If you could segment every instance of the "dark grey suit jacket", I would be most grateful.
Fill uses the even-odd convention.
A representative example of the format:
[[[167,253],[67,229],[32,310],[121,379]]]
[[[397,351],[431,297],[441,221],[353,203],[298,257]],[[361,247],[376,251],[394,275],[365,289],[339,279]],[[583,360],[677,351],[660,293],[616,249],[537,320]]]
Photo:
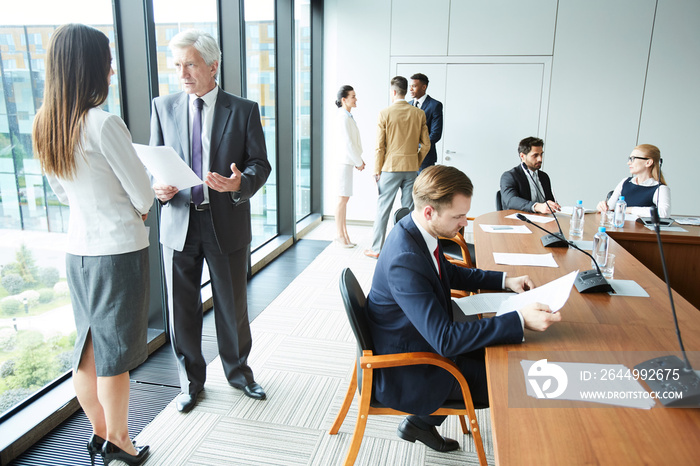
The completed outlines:
[[[272,169],[267,159],[266,146],[257,103],[232,95],[219,89],[212,124],[209,171],[228,177],[232,174],[230,166],[234,162],[242,174],[240,194],[235,196],[231,193],[221,193],[209,188],[210,211],[217,240],[222,253],[229,253],[248,246],[252,239],[249,200],[264,184]],[[180,93],[154,98],[152,105],[150,146],[164,145],[171,146],[189,166],[191,158],[191,145],[189,139],[188,94]],[[178,251],[183,251],[188,228],[190,208],[190,188],[178,192],[169,202],[162,204],[160,231],[160,240],[163,245]]]
[[[500,188],[501,192],[503,209],[506,210],[513,209],[528,212],[533,212],[532,207],[534,202],[531,198],[530,187],[527,176],[524,171],[521,164],[508,171],[503,173],[500,182]],[[538,176],[544,190],[543,194],[546,200],[555,200],[552,192],[550,179],[545,172],[538,170]]]

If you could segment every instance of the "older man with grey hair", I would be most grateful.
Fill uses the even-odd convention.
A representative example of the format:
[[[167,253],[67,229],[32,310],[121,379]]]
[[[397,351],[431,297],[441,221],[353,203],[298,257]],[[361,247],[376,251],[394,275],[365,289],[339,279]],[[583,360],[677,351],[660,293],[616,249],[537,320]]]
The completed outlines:
[[[247,361],[252,342],[247,311],[247,270],[251,238],[250,205],[248,201],[265,182],[271,172],[257,103],[227,93],[219,88],[216,81],[221,53],[212,35],[196,30],[185,30],[174,36],[169,44],[183,92],[155,98],[152,104],[150,145],[170,145],[203,181],[203,185],[181,190],[156,180],[153,187],[162,207],[160,229],[170,320],[170,336],[177,363],[182,393],[175,400],[179,412],[188,412],[194,407],[205,383],[206,365],[201,349],[202,331],[202,305],[200,292],[203,263],[205,259],[210,273],[219,353],[228,383],[251,398],[264,399],[266,395],[262,387],[256,383]]]

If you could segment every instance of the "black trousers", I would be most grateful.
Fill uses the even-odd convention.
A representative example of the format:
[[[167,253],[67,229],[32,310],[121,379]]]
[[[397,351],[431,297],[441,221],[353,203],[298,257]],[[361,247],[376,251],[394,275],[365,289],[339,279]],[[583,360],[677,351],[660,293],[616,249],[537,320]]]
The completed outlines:
[[[254,380],[253,373],[247,362],[252,343],[247,308],[247,270],[248,250],[246,245],[229,254],[221,253],[214,230],[210,211],[197,211],[191,207],[187,236],[183,251],[176,251],[163,245],[164,263],[170,320],[170,337],[177,364],[182,393],[196,393],[204,387],[206,376],[206,364],[201,350],[203,314],[200,287],[204,260],[208,265],[211,280],[218,347],[226,378],[233,387],[241,388]]]

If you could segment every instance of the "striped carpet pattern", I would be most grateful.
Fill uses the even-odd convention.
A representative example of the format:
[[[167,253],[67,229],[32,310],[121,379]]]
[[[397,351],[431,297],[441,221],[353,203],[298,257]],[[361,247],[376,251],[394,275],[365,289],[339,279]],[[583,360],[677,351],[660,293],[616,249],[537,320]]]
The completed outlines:
[[[351,237],[359,243],[355,249],[344,249],[331,244],[252,322],[253,345],[250,361],[258,382],[265,388],[268,396],[266,401],[254,401],[227,384],[218,357],[209,364],[205,388],[196,407],[188,414],[179,413],[172,402],[137,436],[137,443],[151,445],[151,454],[146,464],[219,466],[224,465],[341,465],[349,446],[357,415],[356,400],[351,408],[338,435],[330,436],[328,431],[344,398],[355,358],[355,341],[347,321],[338,287],[340,273],[343,268],[350,267],[367,293],[376,262],[361,253],[370,243],[371,228],[350,227]],[[438,453],[419,443],[406,442],[397,437],[396,429],[402,418],[397,416],[370,416],[356,464],[373,466],[420,465],[430,466],[477,465],[478,461],[471,436],[462,435],[457,417],[450,417],[439,429],[441,434],[458,440],[462,448],[456,452]],[[489,464],[494,462],[488,409],[477,412]],[[333,238],[333,222],[325,222],[311,234],[325,240]]]

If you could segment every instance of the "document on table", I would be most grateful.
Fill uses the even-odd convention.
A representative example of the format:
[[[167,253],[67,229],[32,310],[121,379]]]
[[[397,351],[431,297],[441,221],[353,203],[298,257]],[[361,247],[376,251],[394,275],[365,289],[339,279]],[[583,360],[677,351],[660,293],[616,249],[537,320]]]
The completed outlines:
[[[501,253],[493,252],[495,263],[505,265],[533,266],[558,267],[558,266],[553,257],[552,253],[538,254],[514,253]]]
[[[624,280],[608,279],[607,281],[611,286],[615,292],[608,292],[609,295],[614,296],[646,297],[649,297],[648,293],[642,288],[639,284],[632,280]]]
[[[509,233],[532,234],[531,230],[524,225],[488,225],[480,224],[481,229],[485,232],[492,233]]]
[[[589,251],[592,251],[593,247],[593,241],[573,240],[574,241],[570,241],[581,249]]]
[[[520,309],[529,304],[537,302],[548,305],[552,312],[558,312],[564,305],[568,299],[578,272],[577,270],[543,285],[523,293],[515,294],[501,304],[497,314],[498,315]]]
[[[204,183],[179,156],[174,149],[168,146],[150,146],[138,144],[133,144],[139,158],[154,178],[160,182],[177,188],[181,190]]]
[[[660,226],[659,229],[662,232],[666,231],[667,232],[687,232],[687,230],[679,226]],[[651,225],[646,225],[645,227],[650,230],[655,231],[655,227]]]
[[[472,315],[496,312],[504,301],[517,293],[512,292],[506,293],[482,293],[460,298],[454,300],[462,312],[466,315]]]
[[[550,216],[545,216],[526,214],[520,214],[527,218],[531,221],[539,223],[548,223],[554,221],[554,217]],[[506,216],[505,218],[513,219],[518,220],[517,213]]]
[[[673,217],[673,218],[676,222],[677,223],[684,225],[693,225],[700,226],[700,217]]]
[[[571,216],[573,212],[573,206],[561,206],[560,214]],[[584,213],[587,214],[591,213],[595,213],[598,211],[595,209],[585,209],[584,207]]]

